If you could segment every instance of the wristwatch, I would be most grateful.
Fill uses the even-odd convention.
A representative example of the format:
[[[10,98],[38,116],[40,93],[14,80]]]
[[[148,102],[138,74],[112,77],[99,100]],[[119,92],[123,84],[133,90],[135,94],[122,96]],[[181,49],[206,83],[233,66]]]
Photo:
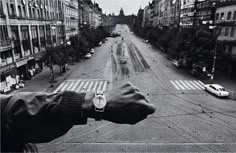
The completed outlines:
[[[101,120],[102,118],[103,112],[105,111],[105,107],[107,103],[107,100],[106,100],[104,92],[100,91],[97,91],[93,100],[93,104],[95,111],[95,120]]]

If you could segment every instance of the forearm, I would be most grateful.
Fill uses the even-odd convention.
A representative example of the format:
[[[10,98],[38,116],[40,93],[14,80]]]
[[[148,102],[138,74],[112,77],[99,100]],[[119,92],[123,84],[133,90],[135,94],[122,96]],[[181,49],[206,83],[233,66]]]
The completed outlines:
[[[87,116],[84,116],[82,105],[84,102],[84,98],[85,94],[81,94],[73,92],[65,92],[61,93],[52,94],[40,93],[20,93],[15,95],[5,96],[1,97],[2,115],[2,132],[4,132],[9,136],[9,140],[15,139],[21,142],[27,143],[28,142],[34,142],[36,143],[50,141],[66,133],[73,125],[78,124],[86,124],[87,120]]]

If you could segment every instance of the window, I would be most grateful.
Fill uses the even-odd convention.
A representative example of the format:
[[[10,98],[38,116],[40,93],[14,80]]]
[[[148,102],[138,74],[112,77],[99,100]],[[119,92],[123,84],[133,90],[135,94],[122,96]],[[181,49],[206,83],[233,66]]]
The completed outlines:
[[[3,7],[2,2],[1,0],[0,2],[0,16],[4,15]]]
[[[231,27],[231,32],[230,36],[232,37],[236,37],[236,28],[234,26],[232,29]]]
[[[233,20],[236,20],[236,11],[234,11]]]
[[[231,18],[231,14],[233,13],[229,12],[228,11],[227,20],[230,20]]]
[[[4,24],[4,26],[0,26],[0,41],[4,41],[8,40],[8,33],[7,28]]]
[[[20,4],[18,7],[19,17],[22,17],[22,12]]]
[[[225,36],[228,36],[229,32],[229,28],[227,26],[225,29]]]
[[[24,17],[26,17],[26,7],[25,6],[21,7],[23,8],[22,11],[23,18]]]
[[[16,16],[14,4],[10,4],[10,15],[12,16]]]
[[[221,16],[220,20],[224,20],[224,13],[221,13]]]
[[[216,21],[219,20],[219,13],[217,13],[216,16]]]

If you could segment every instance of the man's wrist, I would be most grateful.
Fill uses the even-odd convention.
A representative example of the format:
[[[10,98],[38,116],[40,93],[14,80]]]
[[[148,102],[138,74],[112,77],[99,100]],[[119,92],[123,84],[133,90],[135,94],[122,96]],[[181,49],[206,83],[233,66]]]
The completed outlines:
[[[95,112],[94,113],[93,98],[95,97],[95,93],[89,92],[91,93],[86,93],[84,100],[84,103],[82,105],[82,109],[84,116],[86,116],[88,118],[94,118]]]

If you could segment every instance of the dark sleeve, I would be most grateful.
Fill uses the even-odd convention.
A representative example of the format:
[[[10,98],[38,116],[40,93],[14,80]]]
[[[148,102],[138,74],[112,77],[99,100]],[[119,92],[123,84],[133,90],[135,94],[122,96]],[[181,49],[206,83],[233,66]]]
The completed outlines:
[[[1,95],[0,101],[1,103],[1,123],[2,141],[5,141],[5,143],[16,141],[16,143],[38,143],[47,142],[57,138],[63,135],[75,125],[86,124],[87,120],[82,111],[81,106],[84,101],[85,94],[67,91],[65,92],[52,94],[42,93],[20,93],[13,95]]]

